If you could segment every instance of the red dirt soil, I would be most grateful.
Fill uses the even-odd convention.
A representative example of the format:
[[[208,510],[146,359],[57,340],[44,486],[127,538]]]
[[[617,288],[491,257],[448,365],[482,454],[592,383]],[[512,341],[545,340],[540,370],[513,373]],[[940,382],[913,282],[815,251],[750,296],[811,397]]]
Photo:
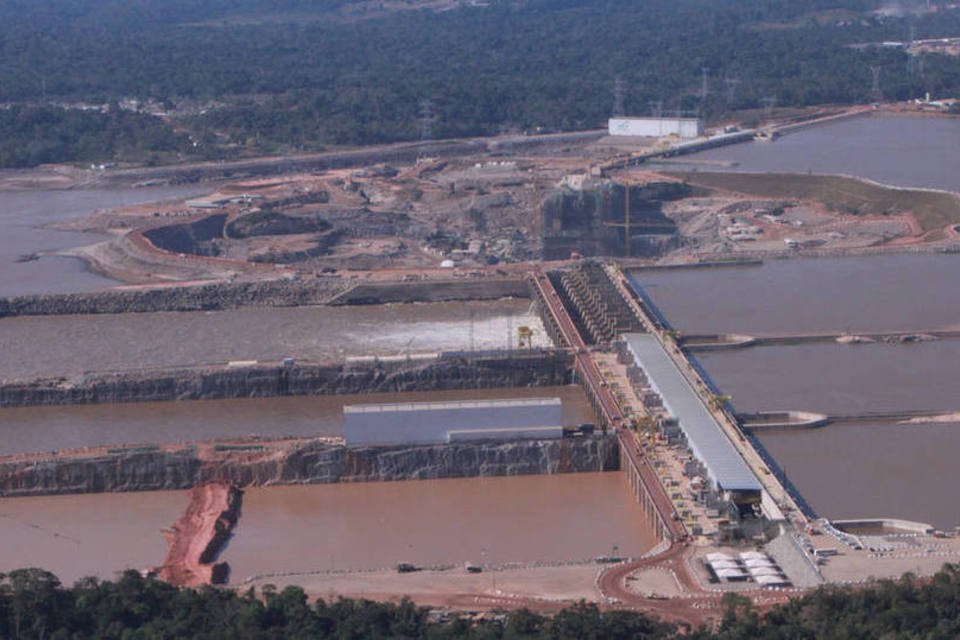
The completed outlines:
[[[195,487],[191,490],[189,503],[183,515],[168,529],[164,531],[169,547],[163,565],[157,568],[158,576],[163,580],[180,587],[195,587],[203,585],[225,583],[229,573],[228,564],[215,562],[218,553],[229,538],[239,516],[242,492],[239,488],[225,483],[212,483]]]

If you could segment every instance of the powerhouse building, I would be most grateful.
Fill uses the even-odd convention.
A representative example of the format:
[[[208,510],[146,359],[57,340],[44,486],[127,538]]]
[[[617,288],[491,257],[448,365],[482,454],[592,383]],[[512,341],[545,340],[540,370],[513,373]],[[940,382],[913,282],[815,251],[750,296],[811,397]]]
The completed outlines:
[[[400,403],[348,405],[343,408],[344,422],[344,437],[348,446],[425,445],[472,440],[498,440],[559,438],[563,436],[562,406],[560,397],[499,400]]]

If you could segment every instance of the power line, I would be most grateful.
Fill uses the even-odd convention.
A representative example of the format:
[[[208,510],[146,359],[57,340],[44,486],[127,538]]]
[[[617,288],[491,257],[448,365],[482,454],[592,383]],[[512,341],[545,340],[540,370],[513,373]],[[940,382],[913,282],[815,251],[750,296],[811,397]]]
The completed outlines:
[[[614,83],[613,94],[614,99],[612,116],[617,117],[621,117],[625,115],[625,98],[626,88],[624,80],[619,76],[617,76]]]
[[[723,80],[726,86],[726,104],[731,105],[735,102],[736,90],[740,82],[739,78],[733,77],[728,77]]]
[[[871,66],[872,80],[871,97],[873,102],[877,103],[882,102],[883,98],[880,82],[880,77],[881,67],[877,66]]]
[[[420,140],[422,144],[418,153],[419,159],[428,156],[431,149],[430,143],[433,139],[435,118],[432,101],[428,98],[420,100],[419,108]]]
[[[771,118],[773,109],[777,102],[777,98],[774,96],[768,96],[761,99],[761,101],[764,106],[765,118],[769,120]]]

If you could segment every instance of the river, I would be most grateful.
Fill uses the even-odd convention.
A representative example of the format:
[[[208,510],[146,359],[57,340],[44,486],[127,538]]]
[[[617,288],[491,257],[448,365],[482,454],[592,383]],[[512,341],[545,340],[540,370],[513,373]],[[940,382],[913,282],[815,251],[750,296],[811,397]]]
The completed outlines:
[[[16,261],[20,256],[40,252],[55,251],[87,245],[103,240],[105,236],[88,233],[67,232],[49,229],[47,225],[88,215],[96,210],[174,198],[180,198],[208,191],[209,187],[153,187],[134,189],[91,189],[0,191],[0,266],[0,297],[5,297],[30,294],[69,293],[101,289],[118,283],[88,271],[82,261],[73,258],[50,256],[26,262]]]
[[[709,150],[685,157],[691,164],[663,164],[667,168],[693,170],[789,173],[843,174],[863,177],[894,186],[931,188],[960,191],[960,174],[955,170],[960,164],[960,118],[896,116],[865,116],[811,127],[782,137],[773,142],[752,142]]]
[[[597,421],[581,387],[572,385],[557,387],[521,388],[366,394],[304,397],[287,397],[196,401],[25,407],[0,409],[0,455],[4,455],[106,445],[167,443],[244,437],[254,434],[271,437],[278,436],[342,435],[343,423],[342,409],[345,404],[543,397],[561,397],[564,425],[571,426]]]

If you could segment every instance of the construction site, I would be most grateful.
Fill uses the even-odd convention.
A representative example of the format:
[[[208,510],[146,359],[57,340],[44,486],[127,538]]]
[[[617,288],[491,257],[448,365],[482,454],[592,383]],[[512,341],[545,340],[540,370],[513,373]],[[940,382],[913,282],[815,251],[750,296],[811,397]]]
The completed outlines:
[[[753,130],[702,132],[702,123],[656,123],[658,136],[641,120],[599,132],[451,144],[431,143],[273,163],[117,172],[97,181],[214,180],[209,195],[98,211],[55,228],[108,234],[97,244],[58,251],[123,284],[101,291],[0,298],[0,345],[11,355],[0,371],[0,412],[60,410],[62,423],[79,422],[80,411],[135,403],[151,413],[202,402],[336,398],[334,417],[321,427],[314,405],[298,405],[307,418],[297,432],[250,404],[255,433],[238,433],[199,421],[169,441],[141,430],[128,412],[101,419],[125,424],[109,435],[92,430],[69,447],[53,437],[0,456],[0,502],[60,494],[189,490],[188,506],[165,532],[168,555],[138,568],[177,585],[224,584],[230,587],[299,584],[315,597],[330,593],[392,599],[404,596],[442,609],[481,610],[524,607],[550,612],[579,599],[639,610],[695,626],[717,620],[725,592],[740,592],[763,609],[823,583],[856,582],[914,571],[931,573],[960,552],[954,532],[889,517],[832,523],[813,511],[754,435],[756,429],[800,414],[740,415],[692,354],[699,349],[746,348],[736,334],[681,336],[631,270],[754,264],[775,257],[957,251],[960,202],[954,193],[893,188],[852,177],[708,173],[670,166],[674,156],[849,117],[871,117],[862,108],[849,113],[823,112]],[[456,552],[419,561],[418,540],[405,540],[388,566],[336,566],[335,558],[304,557],[295,568],[231,570],[231,553],[244,548],[245,519],[255,520],[281,485],[334,485],[339,483],[482,482],[476,478],[555,475],[620,477],[631,540],[559,550],[552,557],[486,557],[494,545],[481,541],[465,566]],[[836,339],[826,333],[793,340]]]

